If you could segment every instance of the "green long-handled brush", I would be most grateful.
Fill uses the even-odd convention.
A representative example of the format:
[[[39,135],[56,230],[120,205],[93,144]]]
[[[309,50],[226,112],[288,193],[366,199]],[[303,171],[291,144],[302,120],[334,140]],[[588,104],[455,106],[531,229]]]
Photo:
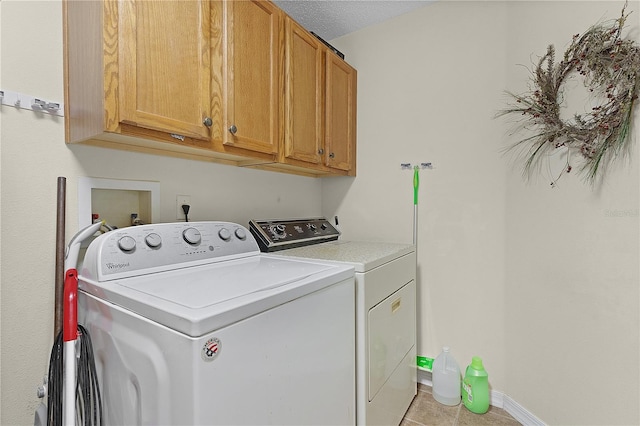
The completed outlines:
[[[417,247],[418,223],[418,204],[419,182],[419,166],[414,166],[413,189],[414,187],[414,209],[413,240],[413,244]]]

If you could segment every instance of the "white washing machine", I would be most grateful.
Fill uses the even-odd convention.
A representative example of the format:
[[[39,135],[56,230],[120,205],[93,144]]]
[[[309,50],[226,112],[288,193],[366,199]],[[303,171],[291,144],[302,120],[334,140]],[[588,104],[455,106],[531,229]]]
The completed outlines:
[[[285,258],[263,254],[245,227],[227,222],[192,222],[146,225],[115,230],[96,238],[87,249],[79,280],[79,320],[89,331],[93,344],[106,424],[119,425],[342,425],[355,423],[355,301],[353,266],[330,264],[309,260]]]
[[[343,265],[352,265],[355,269],[356,293],[356,378],[356,421],[358,425],[398,425],[401,421],[417,392],[416,345],[416,254],[414,245],[394,244],[374,242],[344,242],[338,240],[340,232],[324,218],[251,221],[250,228],[262,251],[290,258],[313,259]]]

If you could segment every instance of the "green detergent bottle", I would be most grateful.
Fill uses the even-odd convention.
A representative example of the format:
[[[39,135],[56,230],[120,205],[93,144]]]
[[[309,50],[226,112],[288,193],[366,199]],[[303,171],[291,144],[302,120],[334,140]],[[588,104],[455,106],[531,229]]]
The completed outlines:
[[[487,413],[489,406],[489,397],[488,374],[484,368],[481,357],[474,356],[472,360],[471,364],[467,367],[462,385],[462,400],[466,408],[475,413],[480,414]]]

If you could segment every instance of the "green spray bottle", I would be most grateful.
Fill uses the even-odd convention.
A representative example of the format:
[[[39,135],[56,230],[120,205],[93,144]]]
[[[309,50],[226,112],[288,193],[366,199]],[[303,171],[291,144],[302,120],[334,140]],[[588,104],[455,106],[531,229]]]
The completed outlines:
[[[467,367],[462,385],[462,400],[466,408],[475,413],[480,414],[487,413],[489,406],[489,397],[488,374],[484,368],[481,357],[474,356],[470,365]]]

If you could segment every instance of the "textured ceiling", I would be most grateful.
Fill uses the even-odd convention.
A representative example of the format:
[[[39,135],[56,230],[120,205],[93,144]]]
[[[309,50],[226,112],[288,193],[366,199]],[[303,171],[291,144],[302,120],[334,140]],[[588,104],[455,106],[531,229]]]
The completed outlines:
[[[355,31],[370,25],[376,24],[424,6],[436,0],[273,0],[277,5],[306,29],[315,33],[327,41]]]

